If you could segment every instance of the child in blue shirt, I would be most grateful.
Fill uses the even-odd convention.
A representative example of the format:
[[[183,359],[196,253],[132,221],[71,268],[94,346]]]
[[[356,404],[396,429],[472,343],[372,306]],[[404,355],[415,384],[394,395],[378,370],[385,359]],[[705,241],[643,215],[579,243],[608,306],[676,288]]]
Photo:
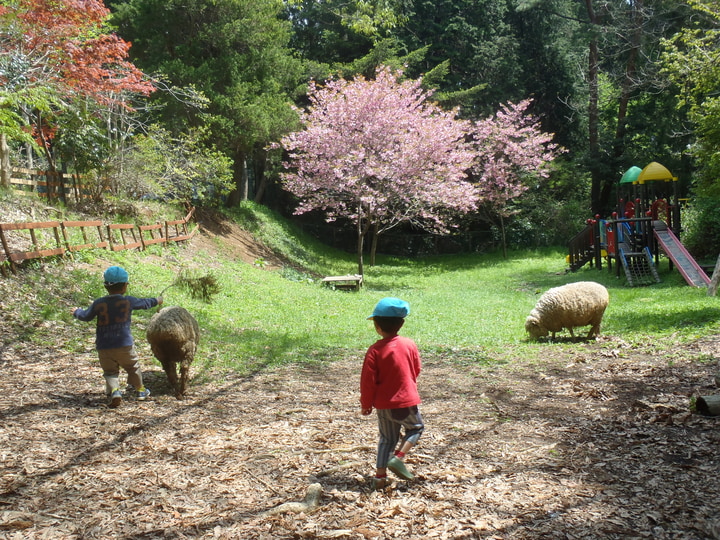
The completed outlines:
[[[137,400],[145,400],[150,395],[150,391],[144,387],[141,368],[135,349],[130,327],[132,311],[136,309],[148,309],[162,304],[162,297],[154,298],[138,298],[126,295],[129,275],[126,270],[118,266],[111,266],[104,273],[104,282],[108,295],[97,299],[86,309],[72,308],[71,312],[75,318],[84,321],[96,320],[96,338],[95,345],[106,383],[106,393],[109,399],[109,407],[116,408],[122,403],[122,394],[119,388],[119,368],[126,370],[128,385],[137,389]]]

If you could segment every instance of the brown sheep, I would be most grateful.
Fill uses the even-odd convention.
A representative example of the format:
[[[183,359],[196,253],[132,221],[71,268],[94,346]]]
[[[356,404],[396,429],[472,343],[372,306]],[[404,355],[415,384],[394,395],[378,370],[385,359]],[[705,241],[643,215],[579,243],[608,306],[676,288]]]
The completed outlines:
[[[569,329],[570,335],[574,338],[573,328],[591,325],[587,338],[596,337],[600,334],[600,327],[604,313],[609,303],[609,295],[607,289],[602,285],[594,282],[584,281],[553,288],[542,295],[529,315],[526,320],[525,329],[535,339],[546,336],[551,332],[551,339],[555,339],[555,333],[565,328]]]
[[[177,306],[170,306],[160,310],[151,318],[147,326],[146,335],[154,355],[160,362],[177,399],[182,399],[185,394],[189,373],[189,369],[194,358],[199,340],[199,325],[193,316],[184,308]],[[177,364],[180,364],[180,377],[178,381]]]

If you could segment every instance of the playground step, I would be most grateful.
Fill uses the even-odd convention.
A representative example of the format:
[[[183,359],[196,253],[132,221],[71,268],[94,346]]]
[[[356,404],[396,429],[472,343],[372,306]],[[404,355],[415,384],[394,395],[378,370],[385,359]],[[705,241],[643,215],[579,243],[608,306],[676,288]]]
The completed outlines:
[[[576,254],[574,257],[570,256],[568,258],[570,262],[570,271],[574,272],[576,271],[589,262],[592,262],[594,254],[591,251],[586,253]]]
[[[630,252],[620,251],[621,259],[629,287],[630,286],[648,285],[654,282],[658,283],[661,281],[658,273],[653,261],[649,248],[646,247],[644,251],[640,252]]]

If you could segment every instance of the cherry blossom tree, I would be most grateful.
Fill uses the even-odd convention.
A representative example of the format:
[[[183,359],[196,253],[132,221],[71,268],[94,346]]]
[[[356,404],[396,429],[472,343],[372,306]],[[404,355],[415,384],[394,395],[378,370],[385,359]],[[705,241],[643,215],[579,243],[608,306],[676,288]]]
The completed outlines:
[[[328,221],[345,218],[354,223],[357,233],[358,272],[363,275],[363,241],[371,229],[378,235],[402,223],[411,223],[427,230],[446,231],[453,225],[455,217],[476,210],[477,188],[468,182],[466,174],[473,162],[473,148],[466,136],[472,127],[469,123],[456,118],[456,111],[444,111],[428,100],[431,94],[421,88],[421,80],[401,80],[401,73],[380,67],[373,81],[360,76],[353,80],[337,79],[323,84],[311,83],[309,91],[310,107],[302,116],[306,129],[287,135],[280,143],[290,155],[285,165],[288,172],[283,174],[284,187],[300,199],[295,214],[318,210],[323,211]]]
[[[532,183],[549,176],[551,163],[562,150],[558,145],[551,142],[554,134],[542,132],[537,118],[525,113],[533,100],[527,99],[516,104],[507,103],[494,115],[474,123],[474,137],[477,154],[472,171],[472,175],[479,191],[480,207],[489,221],[499,220],[504,254],[506,248],[504,228],[504,221],[510,215],[509,202],[518,198],[531,187]]]

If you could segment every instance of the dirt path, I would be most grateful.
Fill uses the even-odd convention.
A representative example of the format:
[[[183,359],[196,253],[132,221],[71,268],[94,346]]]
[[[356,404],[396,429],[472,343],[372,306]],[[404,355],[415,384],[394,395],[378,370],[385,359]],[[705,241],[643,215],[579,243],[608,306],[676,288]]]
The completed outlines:
[[[248,538],[259,539],[324,538],[718,538],[719,421],[686,412],[690,393],[710,393],[714,365],[680,360],[673,363],[626,353],[620,358],[599,356],[599,347],[589,344],[582,358],[555,358],[545,365],[498,369],[470,368],[427,357],[421,383],[427,432],[408,462],[418,477],[385,493],[370,492],[365,478],[373,469],[376,429],[373,419],[358,416],[356,384],[361,357],[348,358],[329,365],[296,366],[213,385],[193,386],[190,398],[179,402],[166,393],[163,372],[150,369],[147,374],[148,385],[158,390],[153,401],[142,403],[129,401],[117,410],[106,409],[93,356],[74,358],[50,350],[16,344],[2,351],[0,389],[0,538]],[[284,502],[301,500],[312,483],[319,483],[323,491],[319,507],[312,513],[263,514]],[[696,343],[694,353],[720,356],[718,342]]]

